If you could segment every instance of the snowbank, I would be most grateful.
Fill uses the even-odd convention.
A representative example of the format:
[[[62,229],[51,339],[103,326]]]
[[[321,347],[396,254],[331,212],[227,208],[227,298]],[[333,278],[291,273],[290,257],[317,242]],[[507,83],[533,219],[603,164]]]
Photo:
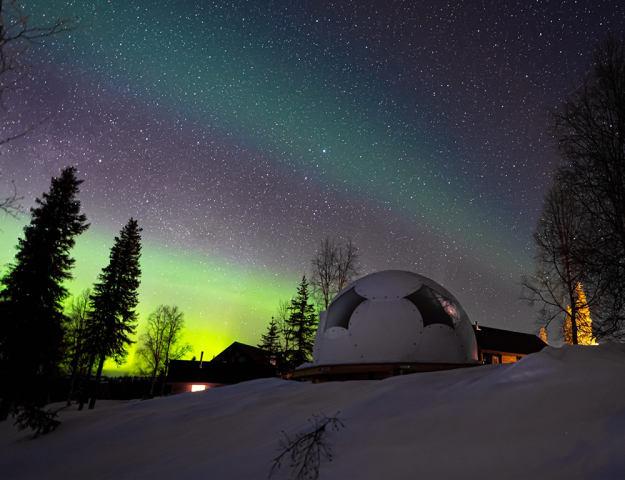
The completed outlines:
[[[313,385],[270,379],[177,396],[98,409],[91,411],[61,411],[62,426],[53,433],[33,441],[6,421],[0,424],[0,471],[6,479],[150,478],[266,479],[272,459],[278,455],[278,443],[284,431],[292,435],[311,429],[308,420],[312,414],[324,413],[330,416],[339,411],[346,428],[326,434],[335,456],[332,462],[321,462],[320,479],[541,479],[625,479],[625,344],[609,344],[596,347],[568,346],[545,349],[514,364],[485,366],[444,372],[416,374],[382,380]],[[289,479],[290,470],[286,464],[272,478]]]

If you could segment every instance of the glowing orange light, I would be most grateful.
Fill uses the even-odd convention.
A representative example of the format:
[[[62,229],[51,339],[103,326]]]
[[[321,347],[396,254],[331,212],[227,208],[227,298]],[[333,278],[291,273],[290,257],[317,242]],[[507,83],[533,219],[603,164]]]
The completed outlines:
[[[576,287],[577,319],[577,332],[578,344],[583,345],[597,345],[592,330],[592,321],[590,317],[590,311],[581,284]],[[563,328],[565,343],[569,344],[573,344],[572,328],[571,309],[569,305],[567,308],[567,317]]]
[[[206,389],[206,385],[192,385],[191,387],[191,391],[194,392],[203,391]]]

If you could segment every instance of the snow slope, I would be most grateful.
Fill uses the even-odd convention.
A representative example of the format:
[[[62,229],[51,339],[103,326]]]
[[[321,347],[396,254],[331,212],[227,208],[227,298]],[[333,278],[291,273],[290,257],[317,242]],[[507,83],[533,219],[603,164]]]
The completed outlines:
[[[3,479],[174,478],[234,479],[241,480],[266,479],[283,430],[291,435],[311,429],[308,420],[313,413],[338,414],[346,428],[326,434],[334,454],[334,461],[321,463],[320,479],[602,479],[625,479],[625,344],[609,344],[595,347],[567,346],[560,348],[549,347],[514,364],[485,366],[445,372],[416,374],[377,381],[330,383],[317,385],[269,379],[154,400],[133,402],[89,411],[64,411],[59,414],[63,423],[57,431],[32,441],[8,422],[0,423],[0,475]],[[288,464],[271,477],[278,479],[290,478]]]

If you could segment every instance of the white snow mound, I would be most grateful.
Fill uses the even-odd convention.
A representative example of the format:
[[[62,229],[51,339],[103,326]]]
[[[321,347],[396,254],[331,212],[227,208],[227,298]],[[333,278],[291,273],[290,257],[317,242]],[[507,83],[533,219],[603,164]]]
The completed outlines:
[[[278,445],[284,431],[291,436],[310,430],[309,418],[314,414],[339,415],[346,427],[326,433],[325,437],[332,448],[334,460],[321,462],[319,478],[328,480],[395,479],[624,479],[625,471],[625,344],[611,344],[589,347],[577,346],[549,347],[514,364],[484,366],[444,372],[413,374],[380,381],[340,382],[317,385],[270,379],[154,400],[130,403],[87,411],[60,411],[61,425],[57,431],[32,441],[26,432],[17,432],[11,421],[0,423],[0,471],[5,479],[78,479],[83,478],[150,479],[193,478],[250,480],[267,478],[272,459],[279,455]],[[291,478],[288,463],[270,478]]]

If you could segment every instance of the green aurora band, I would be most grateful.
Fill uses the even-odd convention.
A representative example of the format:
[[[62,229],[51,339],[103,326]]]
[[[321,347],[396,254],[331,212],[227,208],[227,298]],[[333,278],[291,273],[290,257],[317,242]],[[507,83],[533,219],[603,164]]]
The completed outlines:
[[[512,253],[527,249],[527,239],[504,227],[507,213],[498,207],[472,205],[471,183],[453,184],[454,172],[442,167],[453,154],[453,140],[433,137],[413,121],[420,101],[418,91],[409,99],[392,96],[375,76],[355,71],[340,71],[339,60],[349,47],[336,45],[336,63],[325,65],[317,60],[331,42],[325,38],[299,38],[294,26],[282,22],[277,27],[252,8],[231,17],[220,2],[200,6],[188,1],[173,2],[163,9],[146,0],[74,1],[41,0],[25,3],[26,11],[36,12],[32,19],[80,16],[82,27],[62,42],[54,45],[54,63],[58,59],[95,83],[102,82],[135,99],[140,108],[149,108],[154,116],[176,117],[227,133],[231,140],[272,160],[277,168],[296,170],[320,186],[389,208],[407,224],[418,224],[445,238],[461,238],[465,246],[491,262],[500,275],[530,260]],[[159,304],[176,304],[186,313],[187,337],[198,357],[202,350],[208,359],[235,340],[255,345],[274,312],[278,301],[288,299],[295,291],[299,278],[291,272],[261,270],[167,245],[159,238],[144,238],[140,295],[140,333],[148,315]],[[74,280],[69,287],[73,294],[92,285],[108,260],[109,248],[118,232],[95,225],[76,242]],[[2,222],[0,264],[12,263],[15,245],[24,223],[7,219]],[[306,42],[311,61],[298,57],[295,41]],[[362,91],[358,98],[349,95],[345,86],[357,84]],[[119,371],[130,372],[133,354]],[[500,212],[500,219],[487,218],[485,212]]]
[[[90,35],[74,35],[75,39],[59,46],[62,58],[98,82],[104,77],[122,93],[131,93],[140,102],[146,101],[163,116],[173,115],[226,131],[235,141],[270,157],[279,168],[294,169],[318,184],[389,208],[408,224],[420,224],[444,238],[461,236],[465,246],[488,258],[498,251],[492,262],[500,274],[531,260],[512,253],[527,249],[529,237],[520,236],[511,228],[496,227],[509,223],[510,212],[502,212],[500,204],[475,206],[469,178],[465,184],[454,181],[453,162],[447,160],[453,153],[453,141],[432,137],[415,127],[414,115],[419,108],[421,94],[414,92],[411,99],[390,97],[377,78],[343,70],[344,65],[318,65],[318,70],[303,65],[292,42],[306,42],[311,57],[323,57],[324,37],[313,40],[299,38],[295,27],[272,17],[273,25],[268,25],[253,4],[236,16],[229,14],[230,3],[197,6],[192,2],[176,2],[166,8],[154,8],[153,3],[143,0],[110,0],[91,3],[79,14]],[[44,2],[51,15],[76,15],[78,2]],[[360,85],[361,94],[356,98],[345,93],[347,85]],[[335,57],[348,53],[338,46]],[[35,1],[31,10],[41,11],[41,5]]]
[[[178,305],[185,314],[186,328],[184,341],[191,343],[197,358],[203,350],[206,358],[210,359],[235,340],[255,345],[274,314],[279,300],[287,300],[295,293],[299,279],[290,274],[247,269],[229,265],[208,255],[186,252],[144,239],[141,262],[142,273],[138,309],[140,319],[137,334],[141,333],[146,323],[148,315],[160,304]],[[117,232],[99,230],[92,225],[90,229],[77,239],[73,255],[76,260],[72,281],[66,285],[72,294],[77,294],[93,285],[101,271],[108,263],[109,252]],[[1,272],[5,271],[6,265],[13,262],[16,250],[13,246],[22,235],[23,223],[17,220],[5,219],[2,224],[0,258]],[[133,373],[133,347],[124,366],[118,368],[112,361],[106,367],[109,374],[116,375]]]

